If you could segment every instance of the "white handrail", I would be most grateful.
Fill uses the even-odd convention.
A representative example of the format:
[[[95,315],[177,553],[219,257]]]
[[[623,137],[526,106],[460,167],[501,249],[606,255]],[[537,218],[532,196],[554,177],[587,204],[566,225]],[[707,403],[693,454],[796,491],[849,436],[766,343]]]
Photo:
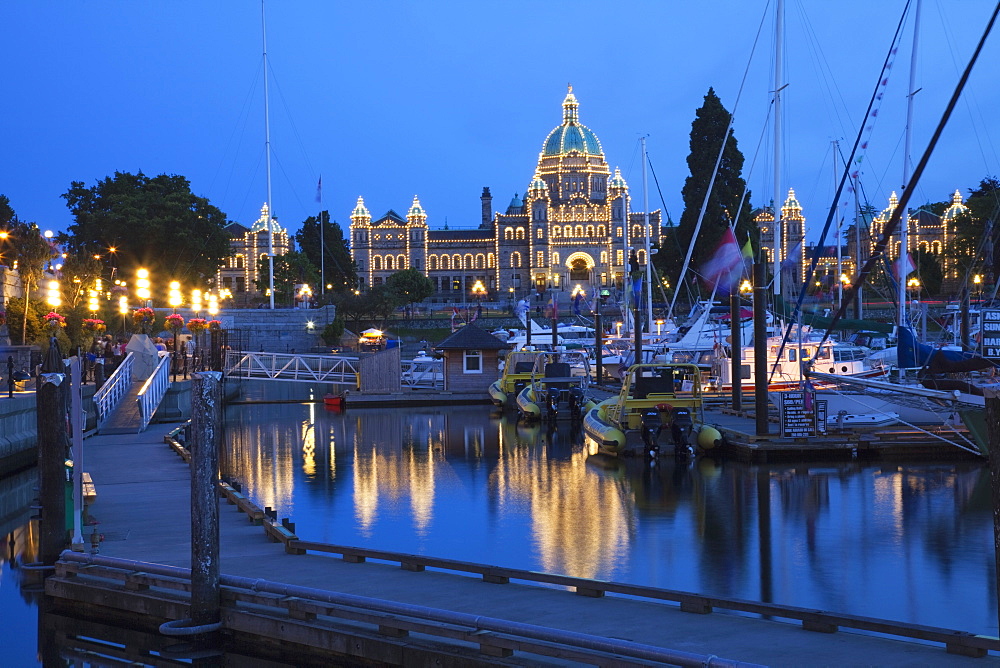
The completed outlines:
[[[94,395],[93,400],[96,406],[99,426],[111,415],[123,398],[130,390],[132,381],[132,368],[134,357],[133,353],[129,352],[121,363]]]
[[[293,354],[283,353],[227,351],[225,363],[225,375],[231,377],[268,379],[303,382],[321,382],[357,385],[358,369],[358,357],[353,357],[310,354]]]
[[[170,384],[170,369],[171,355],[163,355],[154,371],[141,388],[137,396],[140,410],[140,423],[139,432],[145,431]]]

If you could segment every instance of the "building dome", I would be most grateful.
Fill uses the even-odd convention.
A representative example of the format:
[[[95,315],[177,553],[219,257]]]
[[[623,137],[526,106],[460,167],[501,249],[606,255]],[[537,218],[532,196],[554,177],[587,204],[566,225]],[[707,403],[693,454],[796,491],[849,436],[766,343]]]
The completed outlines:
[[[569,91],[563,103],[563,123],[552,131],[545,140],[542,152],[542,156],[554,156],[565,155],[575,151],[583,154],[594,155],[601,155],[602,151],[600,143],[594,133],[578,121],[578,103],[570,85]]]

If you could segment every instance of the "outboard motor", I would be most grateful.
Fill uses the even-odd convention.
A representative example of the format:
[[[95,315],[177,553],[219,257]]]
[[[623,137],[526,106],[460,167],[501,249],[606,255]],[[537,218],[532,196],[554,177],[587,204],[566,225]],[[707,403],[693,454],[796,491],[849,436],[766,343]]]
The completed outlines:
[[[574,387],[569,390],[568,407],[571,419],[576,420],[582,418],[582,410],[584,403],[584,395],[583,390],[578,387]]]
[[[551,387],[547,389],[547,397],[546,395],[547,404],[548,418],[551,420],[555,420],[558,416],[558,408],[562,391],[559,388]]]
[[[693,419],[689,408],[678,407],[673,409],[671,416],[671,434],[674,445],[674,451],[676,456],[686,456],[692,453],[689,441],[693,428]]]
[[[651,459],[655,460],[659,454],[659,449],[658,438],[663,428],[663,424],[659,411],[655,408],[650,408],[644,412],[641,418],[641,427],[640,429],[646,455]]]

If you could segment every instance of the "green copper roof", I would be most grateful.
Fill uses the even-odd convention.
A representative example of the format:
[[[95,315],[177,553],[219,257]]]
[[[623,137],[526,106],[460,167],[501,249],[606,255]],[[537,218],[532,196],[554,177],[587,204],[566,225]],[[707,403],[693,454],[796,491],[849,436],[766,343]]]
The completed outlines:
[[[566,155],[574,151],[585,154],[596,155],[602,154],[601,146],[595,134],[587,127],[578,122],[578,103],[571,87],[563,103],[563,124],[552,131],[544,142],[542,154],[546,156]]]

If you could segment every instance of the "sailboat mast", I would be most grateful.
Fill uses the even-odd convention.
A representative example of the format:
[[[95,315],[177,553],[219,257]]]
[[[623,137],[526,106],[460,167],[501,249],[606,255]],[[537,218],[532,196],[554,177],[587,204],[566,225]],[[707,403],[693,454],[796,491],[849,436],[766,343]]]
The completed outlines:
[[[263,72],[265,142],[266,164],[267,214],[268,244],[269,288],[269,306],[272,311],[275,307],[274,298],[274,249],[273,212],[271,182],[271,150],[269,130],[268,70],[266,36],[266,29],[264,0],[261,1],[262,13]]]
[[[647,169],[648,158],[646,150],[646,139],[644,135],[641,139],[643,166],[642,174],[643,194],[644,226],[644,231],[646,263],[647,318],[647,332],[653,333],[652,297],[652,256],[650,252],[650,238],[651,234],[649,210]]]
[[[840,203],[835,201],[832,206],[837,209],[834,213],[837,217],[836,233],[837,245],[836,249],[837,265],[836,275],[835,279],[837,287],[837,299],[836,304],[838,311],[842,308],[843,295],[842,266],[842,226],[843,216],[840,216]],[[833,182],[835,195],[837,192],[839,173],[839,167],[837,159],[839,155],[839,140],[833,140],[833,156],[832,160],[834,181]]]
[[[782,84],[783,26],[784,0],[777,0],[776,7],[774,106],[774,191],[773,207],[774,211],[773,236],[773,291],[777,299],[781,297],[781,267],[782,259],[781,255],[783,236],[781,221],[781,206],[782,198],[780,182],[781,97]]]
[[[920,9],[921,1],[917,0],[914,10],[914,24],[907,101],[907,110],[903,152],[903,178],[902,189],[906,190],[909,186],[910,172],[910,156],[913,120],[914,102],[916,79],[917,51],[919,28]],[[906,322],[907,294],[907,274],[909,270],[908,237],[909,217],[907,211],[902,211],[900,219],[900,248],[897,260],[899,268],[898,287],[898,313],[897,324],[901,326]]]
[[[628,207],[629,199],[627,193],[623,189],[622,196],[622,217],[623,231],[622,235],[623,245],[623,259],[622,276],[623,296],[621,302],[622,318],[624,325],[624,330],[627,334],[632,332],[632,328],[629,324],[632,320],[629,305],[629,293],[632,287],[630,283],[631,275],[630,269],[629,212]]]
[[[855,317],[860,321],[863,317],[863,285],[859,280],[859,278],[863,264],[862,258],[861,235],[861,222],[859,192],[859,175],[853,175],[854,205],[855,235],[855,256],[854,260],[855,268],[855,272],[854,281],[857,283],[855,297]]]

